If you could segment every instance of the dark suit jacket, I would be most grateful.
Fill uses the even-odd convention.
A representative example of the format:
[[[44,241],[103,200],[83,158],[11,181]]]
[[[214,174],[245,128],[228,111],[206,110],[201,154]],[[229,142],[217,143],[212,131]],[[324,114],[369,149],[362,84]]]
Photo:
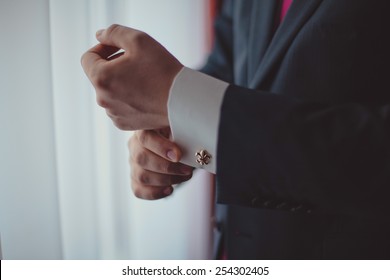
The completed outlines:
[[[217,200],[225,209],[226,215],[221,221],[228,257],[234,259],[357,259],[390,259],[390,61],[389,54],[390,0],[295,0],[282,24],[277,28],[280,2],[275,0],[226,0],[216,23],[216,39],[214,49],[203,71],[231,83],[222,103],[218,142],[217,183]]]

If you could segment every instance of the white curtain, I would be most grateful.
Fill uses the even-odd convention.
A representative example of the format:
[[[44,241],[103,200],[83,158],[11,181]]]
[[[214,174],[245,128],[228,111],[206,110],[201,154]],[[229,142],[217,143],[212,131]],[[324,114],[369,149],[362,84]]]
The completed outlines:
[[[130,133],[122,132],[115,128],[102,109],[96,106],[94,93],[80,66],[80,56],[88,48],[97,43],[94,37],[95,31],[112,23],[118,23],[144,30],[162,43],[187,66],[197,67],[203,62],[207,45],[205,33],[205,20],[207,1],[172,0],[0,0],[0,21],[2,42],[0,48],[0,226],[2,255],[4,259],[205,259],[211,257],[211,218],[210,177],[203,173],[197,173],[192,181],[179,187],[169,199],[151,202],[135,199],[130,191],[129,178],[128,155],[126,143]]]

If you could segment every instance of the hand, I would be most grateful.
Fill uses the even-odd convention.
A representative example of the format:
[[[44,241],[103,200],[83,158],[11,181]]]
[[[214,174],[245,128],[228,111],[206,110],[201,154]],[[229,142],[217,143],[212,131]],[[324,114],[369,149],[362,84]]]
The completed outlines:
[[[128,147],[130,152],[130,156],[129,160],[131,168],[131,183],[134,194],[139,198],[151,200],[159,199],[170,195],[173,191],[172,184],[177,184],[189,180],[192,176],[193,168],[178,162],[181,156],[181,152],[178,146],[169,139],[170,128],[160,129],[161,130],[138,131],[131,137],[128,143]]]
[[[123,130],[154,129],[169,126],[167,111],[167,104],[170,87],[175,77],[183,65],[155,40],[143,32],[130,28],[118,25],[113,25],[106,29],[97,32],[96,37],[100,43],[89,50],[82,56],[81,62],[85,72],[96,90],[97,103],[104,108],[117,127]],[[114,54],[121,49],[125,51],[120,54]]]

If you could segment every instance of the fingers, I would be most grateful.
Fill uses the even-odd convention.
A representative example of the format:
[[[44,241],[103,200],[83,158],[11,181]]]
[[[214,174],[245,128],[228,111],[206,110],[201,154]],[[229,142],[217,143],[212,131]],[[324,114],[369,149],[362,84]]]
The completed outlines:
[[[119,48],[111,46],[109,46],[98,44],[90,49],[85,53],[83,55],[81,59],[81,63],[84,70],[90,80],[93,80],[97,75],[101,68],[102,63],[107,61],[108,60],[106,59],[111,60],[110,56],[116,53],[119,49]]]
[[[175,143],[156,131],[137,131],[129,141],[130,159],[131,166],[138,166],[146,170],[157,173],[173,175],[187,175],[192,174],[193,168],[176,161],[180,160],[181,154],[181,150]]]
[[[188,175],[192,173],[193,168],[178,162],[178,163],[170,161],[158,155],[143,147],[139,147],[131,149],[130,158],[130,164],[133,166],[137,166],[141,167],[146,170],[158,173],[170,175]],[[133,141],[138,141],[137,139],[133,139]],[[133,145],[141,145],[137,143]]]
[[[96,33],[96,37],[98,41],[105,45],[113,46],[121,48],[125,50],[129,50],[129,48],[134,39],[141,38],[145,35],[144,33],[134,29],[116,24],[112,24],[109,28],[100,30]]]
[[[155,200],[163,198],[170,195],[173,191],[173,186],[157,187],[151,186],[147,186],[140,184],[137,182],[133,181],[132,184],[132,188],[134,195],[138,198],[148,200]]]
[[[171,195],[174,190],[171,184],[176,184],[184,182],[192,178],[192,174],[184,176],[178,176],[161,174],[148,171],[136,166],[132,166],[131,181],[131,185],[133,192],[135,196],[142,199],[153,200],[160,199]]]
[[[147,186],[151,186],[160,187],[172,185],[176,184],[181,183],[188,180],[192,177],[191,173],[184,176],[180,175],[171,175],[158,173],[146,170],[139,166],[133,165],[131,171],[131,176],[132,180],[140,184]]]
[[[142,146],[156,154],[161,157],[173,162],[178,162],[180,159],[182,154],[180,148],[176,144],[165,137],[160,133],[154,130],[143,130],[141,131],[136,131],[135,135]]]
[[[106,59],[120,50],[120,48],[114,46],[99,44],[97,44],[89,50],[86,52],[90,52],[97,55],[102,59]]]
[[[192,176],[192,169],[180,163],[174,163],[166,160],[143,148],[142,151],[137,153],[137,155],[131,157],[130,161],[131,163],[131,186],[136,197],[144,199],[153,200],[163,198],[170,195],[173,191],[172,185],[181,183],[189,180]],[[166,174],[164,171],[170,172]],[[160,170],[164,173],[159,173]],[[137,142],[137,139],[133,140]]]
[[[176,155],[174,159],[178,161],[181,155],[181,151],[177,145],[165,137],[169,134],[169,130],[165,130],[160,131],[139,131],[135,133],[128,143],[130,152],[131,178],[133,192],[137,197],[145,199],[159,199],[170,195],[173,191],[172,185],[180,183],[189,180],[192,176],[193,168],[172,160],[168,156],[168,152],[171,151]]]
[[[183,65],[160,44],[151,37],[145,33],[134,29],[118,25],[113,25],[108,28],[97,32],[96,36],[100,44],[92,48],[83,55],[81,62],[87,75],[95,89],[98,104],[108,110],[107,114],[112,117],[115,125],[121,130],[154,129],[169,125],[167,106],[169,90],[177,73],[182,69]],[[169,155],[177,162],[179,154],[171,151]],[[114,106],[115,100],[126,106]],[[117,52],[123,50],[122,54]]]

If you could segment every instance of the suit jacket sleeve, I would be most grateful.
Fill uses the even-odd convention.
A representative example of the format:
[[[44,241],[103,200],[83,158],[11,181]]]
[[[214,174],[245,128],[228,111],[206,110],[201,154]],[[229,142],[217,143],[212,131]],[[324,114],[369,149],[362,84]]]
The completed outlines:
[[[222,106],[219,131],[217,164],[218,198],[221,203],[236,204],[255,207],[263,207],[297,209],[308,211],[315,209],[328,212],[340,212],[352,215],[370,214],[383,215],[389,214],[390,153],[389,149],[390,111],[390,104],[372,106],[350,103],[335,105],[311,103],[296,99],[232,86],[227,89]]]
[[[389,149],[390,137],[390,105],[385,102],[369,103],[361,102],[337,103],[310,102],[304,99],[278,95],[263,91],[257,91],[232,85],[227,90],[222,104],[218,136],[217,161],[217,198],[220,203],[262,208],[281,209],[305,212],[319,211],[352,215],[387,216],[390,211],[390,153]],[[213,51],[203,72],[233,84],[232,25],[232,1],[225,1],[225,6],[216,22],[216,38]]]

